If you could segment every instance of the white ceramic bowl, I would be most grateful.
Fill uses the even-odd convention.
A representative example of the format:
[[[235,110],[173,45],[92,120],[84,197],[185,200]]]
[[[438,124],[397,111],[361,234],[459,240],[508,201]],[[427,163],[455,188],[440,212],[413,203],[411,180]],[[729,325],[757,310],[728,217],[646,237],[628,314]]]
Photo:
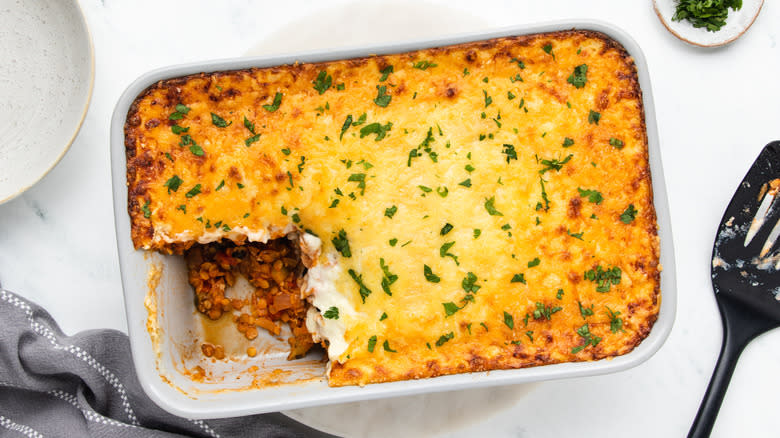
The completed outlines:
[[[76,0],[38,0],[34,1],[2,1],[0,16],[0,120],[0,204],[18,196],[45,176],[62,158],[75,138],[85,117],[92,92],[94,77],[94,58],[92,42],[84,17]]]
[[[507,28],[486,33],[464,34],[429,40],[332,51],[322,51],[281,56],[235,59],[175,66],[147,73],[130,85],[120,98],[113,115],[111,129],[111,154],[115,218],[119,256],[133,359],[140,382],[149,396],[163,408],[175,414],[192,418],[218,418],[328,404],[449,390],[512,384],[609,373],[627,369],[645,361],[659,349],[671,331],[676,311],[675,268],[670,219],[653,103],[646,61],[636,42],[624,32],[610,25],[594,22],[563,21],[552,23]],[[662,265],[661,282],[662,299],[659,317],[648,337],[630,353],[612,359],[592,362],[566,363],[522,369],[451,375],[427,379],[335,388],[329,388],[323,377],[324,366],[313,357],[287,362],[285,348],[269,338],[257,338],[268,349],[254,358],[224,364],[202,359],[196,348],[204,335],[192,303],[192,295],[182,257],[166,256],[134,250],[130,237],[130,222],[127,211],[126,163],[124,141],[124,125],[128,110],[134,99],[149,86],[162,79],[204,72],[272,66],[297,62],[319,62],[379,54],[387,54],[507,36],[566,30],[574,28],[601,31],[621,43],[634,58],[643,94],[655,204],[658,218]],[[284,382],[313,377],[303,382],[250,388],[254,373],[246,371],[253,365],[258,367],[261,379],[267,378],[270,371],[281,370],[272,380]],[[200,366],[218,376],[213,383],[194,382],[184,370]],[[149,270],[161,272],[153,294],[149,294]],[[147,328],[148,322],[158,327],[154,343]]]

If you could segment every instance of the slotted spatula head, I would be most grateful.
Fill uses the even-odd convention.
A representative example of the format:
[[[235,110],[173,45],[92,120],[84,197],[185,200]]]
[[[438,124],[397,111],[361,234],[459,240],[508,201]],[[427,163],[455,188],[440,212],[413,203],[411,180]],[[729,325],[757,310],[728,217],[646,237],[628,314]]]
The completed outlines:
[[[715,293],[727,296],[772,319],[780,321],[780,226],[780,142],[773,142],[765,147],[744,178],[726,210],[717,233],[712,256],[712,282]]]

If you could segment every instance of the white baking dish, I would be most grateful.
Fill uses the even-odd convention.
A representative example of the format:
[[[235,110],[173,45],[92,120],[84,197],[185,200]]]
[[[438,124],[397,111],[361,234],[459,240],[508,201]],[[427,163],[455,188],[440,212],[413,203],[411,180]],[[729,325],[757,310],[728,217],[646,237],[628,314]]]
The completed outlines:
[[[132,83],[119,99],[113,115],[111,129],[111,155],[117,242],[133,359],[140,382],[148,395],[164,409],[175,414],[192,418],[218,418],[298,408],[317,405],[485,386],[511,384],[609,373],[628,369],[645,361],[659,349],[671,331],[676,312],[676,281],[672,233],[651,89],[646,60],[637,43],[623,31],[605,23],[564,21],[552,23],[506,28],[486,33],[457,35],[449,37],[379,46],[294,54],[285,56],[232,59],[175,66],[149,72]],[[574,28],[603,32],[624,46],[636,63],[644,101],[650,164],[661,246],[661,285],[662,299],[659,317],[648,337],[630,353],[616,358],[593,362],[567,363],[529,368],[443,376],[428,379],[336,388],[329,388],[324,377],[324,364],[314,355],[291,363],[285,359],[286,346],[268,336],[258,338],[254,343],[262,353],[254,358],[247,357],[225,364],[202,359],[198,349],[204,335],[194,308],[192,294],[181,257],[165,256],[134,250],[130,237],[130,222],[127,209],[126,166],[123,130],[128,109],[135,98],[148,87],[159,80],[196,73],[290,64],[296,62],[317,62],[353,58],[376,54],[388,54],[508,36],[566,30]],[[211,382],[195,382],[181,370],[200,365],[215,376]],[[161,274],[156,288],[150,288],[150,270]],[[148,323],[157,326],[154,343],[147,327]],[[266,385],[270,381],[294,383]],[[147,296],[150,289],[155,289],[157,294]],[[246,371],[254,365],[257,371]],[[249,342],[236,337],[237,342]],[[253,379],[261,384],[251,385]]]

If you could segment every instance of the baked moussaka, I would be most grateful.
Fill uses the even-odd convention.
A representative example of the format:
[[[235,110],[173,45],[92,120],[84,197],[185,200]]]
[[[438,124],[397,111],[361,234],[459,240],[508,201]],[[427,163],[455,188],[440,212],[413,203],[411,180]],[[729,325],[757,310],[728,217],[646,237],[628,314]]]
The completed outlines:
[[[469,372],[595,360],[628,353],[649,334],[660,308],[659,250],[641,92],[633,60],[620,45],[601,33],[575,30],[495,39],[404,53],[328,62],[198,74],[161,81],[140,94],[130,109],[125,128],[128,191],[133,241],[137,249],[186,254],[199,311],[212,318],[243,310],[237,320],[249,338],[260,328],[274,332],[282,322],[292,325],[291,357],[302,355],[313,343],[322,343],[329,355],[328,379],[331,386],[374,383]],[[246,275],[259,292],[254,303],[232,303],[223,293],[236,275]]]

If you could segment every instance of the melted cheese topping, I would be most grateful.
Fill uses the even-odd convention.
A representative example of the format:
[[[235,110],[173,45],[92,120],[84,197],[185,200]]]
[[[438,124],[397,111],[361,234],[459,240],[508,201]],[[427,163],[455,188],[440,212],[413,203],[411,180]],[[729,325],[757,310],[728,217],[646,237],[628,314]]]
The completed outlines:
[[[313,304],[307,326],[330,343],[330,385],[360,384],[571,361],[592,360],[628,353],[648,334],[660,307],[658,249],[641,95],[633,62],[621,47],[603,35],[583,30],[507,38],[370,58],[198,75],[163,81],[140,96],[127,117],[126,136],[132,237],[137,248],[177,252],[191,244],[220,238],[260,240],[282,236],[294,228],[319,236],[303,290]],[[338,309],[338,319],[324,317],[331,308]],[[272,107],[276,93],[282,93],[278,110]],[[174,134],[174,124],[188,130]]]

